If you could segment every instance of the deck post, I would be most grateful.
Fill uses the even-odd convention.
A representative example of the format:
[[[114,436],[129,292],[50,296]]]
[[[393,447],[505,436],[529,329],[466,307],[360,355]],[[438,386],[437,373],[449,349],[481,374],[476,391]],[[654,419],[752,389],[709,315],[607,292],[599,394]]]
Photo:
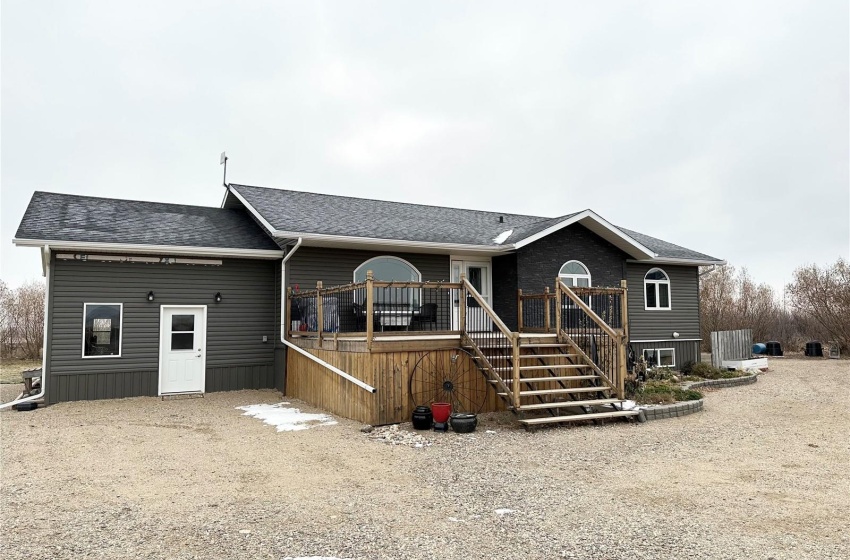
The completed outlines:
[[[522,333],[523,329],[523,308],[522,289],[517,289],[517,331]]]
[[[514,333],[512,340],[513,349],[512,347],[513,376],[512,374],[513,381],[512,386],[514,406],[516,411],[520,409],[520,392],[521,388],[520,377],[520,337],[519,333]]]
[[[560,278],[558,277],[555,281],[555,331],[559,336],[560,340],[561,319],[562,307],[562,299],[560,287]]]
[[[460,275],[460,279],[461,287],[459,291],[458,313],[459,319],[459,329],[462,335],[466,333],[467,308],[467,291],[464,283],[465,277],[465,273],[461,272]]]
[[[286,319],[286,324],[282,325],[283,332],[280,334],[286,339],[290,339],[292,320],[292,303],[291,299],[292,291],[291,287],[287,287],[286,290],[285,315]]]
[[[550,317],[549,300],[549,296],[550,292],[549,287],[545,287],[544,292],[544,324],[545,332],[549,334],[550,328]]]
[[[321,293],[323,284],[320,279],[317,283],[317,324],[319,347],[322,347],[323,319],[323,298]]]
[[[621,282],[622,293],[620,305],[621,311],[622,333],[620,347],[620,362],[617,391],[620,399],[624,398],[625,379],[628,374],[627,351],[627,347],[630,341],[629,334],[628,311],[628,291],[627,282],[624,278]]]
[[[374,333],[374,325],[373,321],[374,315],[374,301],[373,278],[373,271],[367,269],[366,282],[366,333],[367,349],[371,351]]]

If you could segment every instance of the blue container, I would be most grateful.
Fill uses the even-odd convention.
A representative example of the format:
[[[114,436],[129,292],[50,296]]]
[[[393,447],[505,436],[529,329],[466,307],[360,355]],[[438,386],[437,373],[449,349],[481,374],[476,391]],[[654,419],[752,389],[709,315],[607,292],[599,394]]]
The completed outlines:
[[[757,343],[752,346],[752,353],[756,355],[759,355],[764,354],[767,352],[767,348],[766,344],[762,343]]]

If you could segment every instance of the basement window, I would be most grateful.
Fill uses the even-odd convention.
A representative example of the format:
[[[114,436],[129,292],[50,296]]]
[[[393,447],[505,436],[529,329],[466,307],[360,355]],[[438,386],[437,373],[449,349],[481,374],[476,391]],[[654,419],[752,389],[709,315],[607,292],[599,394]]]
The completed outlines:
[[[645,349],[643,352],[648,367],[675,367],[675,350],[672,348],[667,348],[665,349]]]
[[[117,303],[84,303],[83,344],[82,358],[105,357],[121,357],[121,340],[123,312],[123,304]]]

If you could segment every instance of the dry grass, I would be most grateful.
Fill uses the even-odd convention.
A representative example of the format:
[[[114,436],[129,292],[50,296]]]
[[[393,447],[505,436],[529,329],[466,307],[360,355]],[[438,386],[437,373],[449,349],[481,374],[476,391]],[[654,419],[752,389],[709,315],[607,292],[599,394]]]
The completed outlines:
[[[0,362],[0,384],[15,384],[22,383],[21,372],[28,369],[41,367],[42,363],[40,359],[35,360],[7,359],[3,358]]]

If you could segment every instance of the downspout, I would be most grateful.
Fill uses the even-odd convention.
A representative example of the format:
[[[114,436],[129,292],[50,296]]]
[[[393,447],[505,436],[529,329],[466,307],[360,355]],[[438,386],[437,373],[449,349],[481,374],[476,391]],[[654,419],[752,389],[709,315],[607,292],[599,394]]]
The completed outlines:
[[[281,343],[333,372],[360,387],[372,393],[376,393],[377,389],[352,376],[319,358],[287,340],[285,335],[288,322],[286,315],[286,286],[285,277],[286,263],[301,246],[303,240],[300,236],[291,250],[286,253],[281,263],[281,310],[280,339]]]
[[[23,392],[15,399],[9,402],[0,404],[0,410],[10,407],[17,404],[38,400],[45,396],[47,379],[46,369],[47,349],[48,336],[47,329],[49,304],[50,272],[51,274],[50,260],[51,254],[49,245],[44,245],[42,252],[42,261],[44,273],[46,279],[44,305],[43,343],[42,356],[42,374],[41,378],[40,391],[35,395],[23,397]]]

